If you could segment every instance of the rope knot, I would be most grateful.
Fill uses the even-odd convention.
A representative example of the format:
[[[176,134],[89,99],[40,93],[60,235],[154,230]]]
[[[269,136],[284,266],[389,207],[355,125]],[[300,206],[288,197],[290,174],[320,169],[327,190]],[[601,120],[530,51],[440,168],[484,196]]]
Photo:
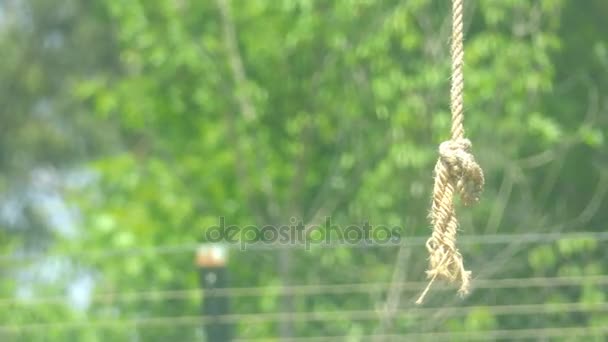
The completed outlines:
[[[484,179],[481,167],[477,164],[471,151],[472,144],[467,138],[459,138],[458,139],[446,141],[440,144],[439,149],[440,160],[444,165],[448,173],[449,180],[456,188],[464,205],[471,205],[478,202],[484,185]]]
[[[484,179],[482,170],[475,160],[471,152],[471,142],[464,138],[454,138],[439,145],[439,158],[435,167],[435,182],[433,192],[433,198],[431,210],[429,215],[433,226],[433,232],[426,245],[430,255],[427,277],[431,280],[417,301],[419,305],[437,277],[452,282],[460,280],[461,285],[458,291],[461,295],[467,294],[470,286],[471,272],[464,269],[462,256],[456,245],[456,238],[458,226],[452,195],[457,190],[464,205],[470,205],[477,202],[482,191]]]

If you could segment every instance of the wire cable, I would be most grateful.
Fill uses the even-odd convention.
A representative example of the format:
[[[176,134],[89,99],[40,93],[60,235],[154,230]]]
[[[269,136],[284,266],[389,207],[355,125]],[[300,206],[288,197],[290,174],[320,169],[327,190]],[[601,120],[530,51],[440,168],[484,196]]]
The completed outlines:
[[[334,295],[360,293],[387,292],[391,285],[402,291],[417,291],[427,282],[401,282],[393,284],[386,282],[380,283],[323,284],[262,287],[221,288],[210,290],[195,289],[149,290],[126,292],[112,292],[95,294],[91,298],[91,302],[107,302],[111,303],[141,301],[176,300],[204,297],[248,297],[273,296],[293,296]],[[592,285],[608,285],[608,276],[550,277],[526,278],[486,279],[476,279],[474,288],[481,289],[524,288],[543,287],[541,288]],[[15,305],[36,305],[64,303],[69,302],[70,296],[57,296],[39,297],[30,299],[6,298],[0,299],[0,307]],[[445,290],[450,289],[449,284],[437,285],[439,290]]]
[[[378,319],[381,312],[373,310],[353,310],[347,311],[289,312],[237,314],[214,316],[197,315],[189,316],[149,317],[126,319],[113,319],[89,321],[72,321],[41,323],[9,324],[0,326],[0,332],[11,333],[22,333],[36,330],[57,329],[80,329],[90,327],[118,327],[125,326],[132,327],[146,326],[216,324],[235,324],[244,322],[248,324],[286,321],[297,322],[326,321],[361,321]],[[469,306],[441,308],[416,308],[399,310],[396,315],[403,318],[427,317],[437,310],[442,310],[448,315],[453,317],[466,315],[472,312],[482,311],[495,315],[528,315],[570,313],[608,312],[608,301],[594,304],[580,303],[552,303],[482,306]]]
[[[126,257],[151,254],[160,255],[166,255],[186,253],[194,253],[202,244],[189,243],[177,245],[163,245],[137,248],[121,249],[106,249],[94,251],[81,251],[56,254],[26,255],[10,255],[0,257],[0,262],[11,263],[18,261],[35,261],[40,259],[57,258],[72,258],[96,260],[114,257]],[[459,245],[488,245],[517,243],[524,244],[543,243],[574,239],[585,239],[604,242],[608,240],[608,232],[576,232],[570,233],[556,232],[554,233],[542,233],[475,235],[462,236],[459,240]],[[266,243],[253,243],[244,245],[228,243],[222,245],[229,249],[245,251],[271,251],[285,249],[307,250],[318,249],[353,248],[396,248],[401,246],[409,248],[423,248],[427,237],[416,236],[397,243],[342,243],[338,242],[332,243],[290,244]]]

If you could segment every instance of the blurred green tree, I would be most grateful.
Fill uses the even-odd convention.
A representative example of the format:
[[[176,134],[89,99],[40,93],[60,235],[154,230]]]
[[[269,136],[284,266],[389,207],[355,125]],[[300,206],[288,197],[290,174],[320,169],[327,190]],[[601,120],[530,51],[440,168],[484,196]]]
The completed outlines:
[[[162,0],[120,2],[90,2],[89,12],[101,33],[115,35],[116,40],[83,39],[69,52],[74,58],[90,52],[91,64],[80,66],[88,77],[75,77],[58,97],[93,114],[83,121],[93,129],[91,156],[117,144],[121,147],[87,164],[97,177],[72,195],[81,213],[77,234],[55,245],[54,254],[73,256],[77,271],[95,278],[94,294],[198,288],[192,248],[221,217],[238,227],[290,224],[292,216],[309,224],[322,224],[328,215],[336,225],[364,224],[400,226],[403,239],[428,236],[427,212],[437,145],[449,135],[449,2],[436,0],[384,1],[188,1]],[[535,1],[467,2],[465,101],[468,133],[488,181],[480,206],[462,215],[463,235],[486,236],[501,234],[600,231],[606,219],[605,143],[608,69],[607,28],[603,25],[604,1],[545,0]],[[398,313],[355,321],[342,311],[379,310],[388,305],[408,309],[415,293],[388,290],[369,293],[328,293],[312,296],[283,296],[270,290],[261,296],[240,297],[232,303],[234,313],[281,312],[335,312],[333,318],[305,321],[280,320],[252,325],[244,320],[237,325],[237,335],[246,338],[342,335],[365,341],[364,335],[379,333],[504,330],[554,326],[604,325],[607,316],[593,312],[533,316],[497,314],[490,305],[560,302],[600,303],[604,300],[600,286],[591,283],[579,289],[566,288],[539,292],[521,288],[478,290],[462,302],[450,293],[433,292],[428,305],[438,307],[429,317]],[[422,280],[427,258],[422,243],[415,247],[252,251],[231,253],[232,285],[236,287],[304,284],[382,283]],[[501,246],[468,244],[461,248],[470,267],[479,278],[604,275],[603,250],[590,239],[556,239],[531,246],[514,240]],[[198,324],[127,324],[134,319],[199,315],[199,293],[186,298],[138,300],[95,299],[76,320],[119,320],[117,325],[56,330],[59,337],[80,340],[192,341],[202,335]],[[464,305],[485,306],[454,317],[440,308]],[[76,125],[84,115],[74,110],[69,125]],[[111,122],[107,130],[96,125]]]

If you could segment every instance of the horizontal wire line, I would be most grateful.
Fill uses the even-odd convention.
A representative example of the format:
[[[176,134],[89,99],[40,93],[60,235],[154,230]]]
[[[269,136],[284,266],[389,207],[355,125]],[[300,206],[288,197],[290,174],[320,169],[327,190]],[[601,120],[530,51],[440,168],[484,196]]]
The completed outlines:
[[[123,249],[105,249],[96,251],[76,252],[70,252],[58,254],[44,254],[32,256],[20,255],[0,256],[0,262],[35,261],[40,259],[74,257],[80,258],[101,259],[115,257],[135,256],[148,254],[165,255],[194,252],[201,246],[206,244],[198,243],[177,245],[168,245]],[[459,245],[485,245],[519,243],[544,243],[572,239],[592,239],[596,241],[608,241],[608,232],[577,232],[569,233],[557,232],[555,233],[532,233],[518,234],[464,235],[459,238]],[[247,245],[244,249],[240,243],[231,243],[219,244],[229,249],[245,251],[270,251],[286,249],[297,249],[301,250],[345,248],[371,248],[424,247],[427,237],[415,236],[398,243],[368,243],[364,242],[356,243],[314,243],[306,244],[302,243],[294,244],[264,243],[259,242]]]
[[[296,322],[354,320],[364,321],[377,319],[385,313],[381,311],[371,310],[354,310],[352,311],[296,312],[262,313],[244,314],[232,314],[213,316],[203,315],[159,317],[151,317],[132,319],[117,319],[76,322],[29,323],[0,326],[0,332],[16,333],[44,329],[74,329],[91,327],[132,326],[146,326],[212,324],[236,324],[242,322],[249,324],[285,321]],[[406,310],[398,310],[393,316],[402,318],[425,317],[439,310],[452,317],[464,315],[477,311],[481,311],[495,315],[517,315],[572,313],[581,313],[599,311],[608,311],[608,302],[594,304],[578,303],[560,303],[476,306],[424,308],[417,308]]]
[[[490,339],[517,340],[529,338],[537,339],[540,337],[552,337],[575,336],[581,337],[600,334],[604,335],[608,334],[608,327],[564,327],[560,328],[546,328],[524,329],[500,330],[492,330],[468,332],[463,331],[449,332],[439,332],[396,334],[384,334],[344,336],[329,336],[307,337],[281,338],[282,342],[331,342],[339,340],[347,340],[350,338],[358,338],[367,341],[375,339],[379,339],[383,341],[412,341],[422,339],[435,341],[442,340],[452,341],[455,338],[467,338],[467,340],[486,340]],[[234,339],[233,342],[257,342],[268,341],[268,339],[245,339]]]
[[[403,291],[419,291],[427,282],[411,282],[387,283],[361,283],[339,284],[303,285],[260,287],[222,288],[205,290],[199,289],[151,290],[124,292],[104,293],[92,295],[91,302],[109,302],[114,303],[121,302],[189,299],[195,296],[214,297],[255,297],[269,295],[283,296],[288,295],[313,295],[362,293],[387,291],[390,286],[395,286]],[[550,277],[526,278],[476,279],[473,288],[482,289],[546,287],[577,286],[590,284],[597,285],[608,285],[608,276]],[[0,299],[0,307],[12,305],[37,305],[67,302],[71,297],[63,295],[26,299],[6,298]],[[437,290],[450,289],[449,285],[438,285]]]

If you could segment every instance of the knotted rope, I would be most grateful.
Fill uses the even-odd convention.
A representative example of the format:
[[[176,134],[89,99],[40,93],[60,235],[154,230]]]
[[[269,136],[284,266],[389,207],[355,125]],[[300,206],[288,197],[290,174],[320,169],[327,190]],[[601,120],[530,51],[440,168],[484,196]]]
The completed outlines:
[[[458,192],[464,205],[470,205],[477,202],[483,188],[484,178],[480,166],[476,163],[471,151],[471,142],[464,138],[463,116],[463,87],[464,83],[463,72],[464,49],[463,44],[463,0],[452,0],[452,45],[451,52],[452,64],[451,109],[452,116],[451,139],[440,144],[439,149],[439,157],[434,170],[435,178],[431,211],[429,215],[433,228],[433,232],[426,245],[430,255],[427,276],[430,280],[427,286],[416,302],[420,305],[434,281],[438,278],[453,282],[460,279],[460,288],[458,292],[462,295],[468,294],[471,272],[464,269],[462,256],[456,246],[456,238],[458,226],[453,199],[454,191]]]

